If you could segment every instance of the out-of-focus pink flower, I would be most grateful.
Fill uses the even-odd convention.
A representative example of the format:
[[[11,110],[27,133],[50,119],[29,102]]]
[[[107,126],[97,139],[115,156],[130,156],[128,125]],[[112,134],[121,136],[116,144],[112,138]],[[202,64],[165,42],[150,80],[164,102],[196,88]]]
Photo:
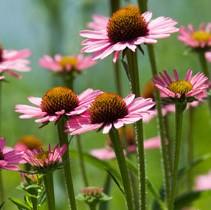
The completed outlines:
[[[57,145],[52,149],[49,144],[49,146],[48,150],[41,149],[37,150],[29,150],[25,151],[25,153],[24,157],[25,161],[37,170],[44,170],[55,169],[62,160],[62,156],[63,156],[67,149],[67,145],[64,144],[64,145],[60,147],[60,146]]]
[[[192,97],[196,99],[194,100],[201,100],[207,96],[208,80],[208,78],[202,73],[198,73],[193,76],[192,75],[192,71],[193,70],[189,69],[186,74],[185,78],[181,80],[179,78],[178,73],[175,69],[174,72],[174,77],[170,77],[170,75],[165,71],[158,76],[154,79],[155,86],[160,90],[162,98],[163,97],[174,98],[187,97],[185,98]]]
[[[29,49],[18,50],[20,51],[14,50],[8,50],[0,48],[0,73],[6,73],[11,76],[13,76],[17,78],[19,78],[22,76],[16,72],[26,72],[31,70],[32,69],[28,66],[30,62],[25,58],[27,58],[31,55],[31,51],[27,50]],[[1,77],[2,80],[5,77]]]
[[[43,145],[42,141],[35,136],[33,135],[28,135],[21,137],[17,142],[15,146],[15,150],[21,151],[32,150],[36,149],[40,149],[44,146]]]
[[[179,34],[178,39],[184,43],[186,45],[192,48],[207,48],[211,46],[211,23],[206,23],[208,24],[201,24],[198,29],[196,29],[190,24],[186,27],[181,27],[179,31]]]
[[[86,69],[96,64],[96,62],[89,56],[85,56],[81,54],[73,56],[68,56],[56,55],[53,57],[47,56],[49,55],[44,55],[39,61],[40,66],[54,72],[59,73],[70,72],[72,71],[81,72]]]
[[[36,106],[22,105],[16,105],[15,111],[21,113],[20,118],[23,119],[36,118],[35,122],[40,123],[46,123],[59,120],[63,115],[71,116],[80,114],[86,111],[95,97],[102,93],[98,90],[88,89],[80,94],[81,95],[76,95],[72,90],[66,87],[56,87],[47,91],[42,98],[34,97],[28,97],[28,100]]]
[[[96,97],[96,99],[92,103],[89,109],[81,115],[72,117],[66,124],[66,131],[72,135],[84,133],[89,131],[98,129],[102,129],[104,134],[108,133],[113,126],[118,129],[127,124],[132,124],[151,115],[152,111],[150,109],[156,104],[150,99],[145,99],[140,97],[136,98],[134,94],[130,94],[124,99],[116,94],[110,93],[103,93]]]
[[[152,44],[157,43],[157,39],[169,37],[171,33],[177,32],[179,30],[174,26],[178,23],[171,18],[165,17],[159,17],[151,21],[152,16],[152,12],[146,12],[142,14],[137,6],[131,5],[120,9],[113,14],[111,18],[104,17],[100,16],[93,16],[93,22],[88,24],[89,30],[82,30],[80,33],[81,36],[86,38],[82,43],[84,47],[81,52],[93,53],[93,60],[103,59],[114,52],[114,56],[113,60],[115,63],[118,58],[120,54],[123,50],[127,48],[133,51],[135,51],[138,46],[142,44]]]
[[[15,171],[19,169],[18,164],[22,163],[23,159],[23,153],[21,152],[19,152],[11,148],[6,147],[5,145],[5,141],[1,136],[0,138],[0,169],[13,170]]]
[[[211,62],[211,51],[207,52],[206,51],[205,56],[208,62]]]
[[[211,188],[211,171],[209,172],[208,173],[197,177],[195,183],[195,189],[198,190],[210,190]]]
[[[114,159],[116,157],[115,153],[112,148],[111,146],[108,146],[104,148],[91,150],[91,154],[95,157],[99,159],[106,160]],[[147,149],[155,149],[160,148],[160,137],[156,136],[157,137],[153,137],[144,141],[144,148]],[[134,140],[134,144],[129,144],[127,147],[127,152],[130,153],[134,153],[136,152],[135,139]]]

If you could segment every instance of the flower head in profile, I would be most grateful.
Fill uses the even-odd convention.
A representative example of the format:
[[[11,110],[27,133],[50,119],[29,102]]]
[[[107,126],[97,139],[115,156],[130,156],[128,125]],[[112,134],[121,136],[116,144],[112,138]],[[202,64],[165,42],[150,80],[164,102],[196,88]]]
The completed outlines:
[[[41,149],[43,146],[43,144],[41,140],[35,136],[33,135],[26,135],[22,137],[17,141],[17,142],[15,146],[15,149],[19,151],[32,150],[37,149]]]
[[[208,24],[201,24],[198,29],[195,29],[191,24],[186,27],[181,27],[179,31],[179,34],[178,39],[183,42],[183,43],[189,47],[194,49],[198,49],[202,50],[202,49],[206,50],[210,48],[211,46],[211,23],[206,23]]]
[[[198,190],[210,190],[211,188],[211,172],[210,170],[207,174],[201,175],[196,178],[195,185],[195,189]]]
[[[19,152],[11,148],[6,147],[5,145],[5,141],[1,136],[0,141],[0,169],[13,170],[19,170],[18,164],[19,165],[23,160],[23,153],[21,152]]]
[[[118,95],[113,93],[102,93],[96,97],[96,98],[92,103],[89,109],[81,115],[72,117],[66,124],[66,131],[72,135],[79,134],[89,131],[98,129],[102,129],[104,133],[108,133],[113,126],[118,129],[127,124],[131,124],[136,122],[146,117],[152,113],[151,108],[156,104],[150,99],[145,99],[140,97],[136,98],[134,94],[130,94],[124,99]]]
[[[49,144],[48,150],[44,150],[43,148],[35,150],[29,150],[25,151],[24,160],[25,158],[26,163],[32,166],[35,171],[43,172],[43,173],[49,170],[54,170],[60,167],[61,161],[62,163],[62,158],[67,149],[67,145],[65,144],[61,147],[57,145],[52,149]]]
[[[211,51],[205,53],[205,57],[208,62],[211,62]]]
[[[119,130],[120,136],[120,140],[123,141],[125,140],[126,152],[129,154],[134,153],[136,152],[136,148],[135,135],[134,129],[131,128],[133,127],[127,127],[126,129],[126,133],[125,137],[122,129]],[[91,150],[91,154],[95,157],[99,159],[106,160],[114,159],[116,157],[111,140],[109,139],[106,144],[106,146],[105,148],[95,149]],[[144,141],[144,148],[147,149],[155,149],[160,147],[160,137],[156,136],[157,137],[153,137]]]
[[[129,5],[129,6],[122,8],[117,11],[109,18],[104,17],[100,16],[94,16],[93,22],[88,24],[89,30],[83,30],[79,33],[82,37],[86,38],[82,43],[83,47],[82,51],[88,53],[93,53],[93,60],[103,59],[114,52],[114,63],[118,59],[121,52],[127,48],[133,51],[135,51],[138,46],[142,44],[152,44],[157,43],[157,39],[169,37],[171,33],[177,32],[179,30],[174,26],[178,23],[170,18],[165,17],[161,17],[151,20],[152,16],[152,12],[147,12],[143,13],[139,10],[138,6],[133,5]]]
[[[193,76],[192,70],[190,69],[189,69],[186,74],[184,79],[179,79],[178,71],[174,70],[173,72],[174,76],[172,77],[165,71],[164,71],[158,76],[154,79],[155,86],[160,90],[161,94],[162,97],[167,98],[174,100],[179,100],[182,98],[187,100],[187,102],[191,102],[195,100],[201,101],[202,100],[207,96],[208,80],[208,78],[202,73],[197,73]]]
[[[21,76],[18,72],[27,72],[31,70],[32,69],[28,66],[30,62],[26,59],[31,55],[31,51],[27,50],[29,49],[17,50],[7,50],[0,47],[0,73],[2,74],[6,73],[11,76],[13,76],[17,78],[20,78]],[[5,76],[1,76],[0,79],[3,79],[4,77]]]
[[[69,56],[56,55],[53,57],[47,56],[49,55],[44,55],[39,61],[40,66],[56,73],[65,73],[75,71],[79,73],[86,69],[91,67],[91,66],[95,65],[95,61],[89,56],[85,56],[81,54],[77,55]]]
[[[64,115],[68,116],[77,115],[85,112],[91,103],[95,98],[95,97],[102,92],[97,90],[88,89],[80,94],[81,95],[76,95],[72,90],[66,87],[54,87],[46,92],[42,98],[34,97],[28,97],[28,100],[36,106],[22,105],[16,105],[16,112],[21,113],[20,118],[23,119],[36,118],[35,122],[40,123],[46,123],[54,121],[58,121]]]

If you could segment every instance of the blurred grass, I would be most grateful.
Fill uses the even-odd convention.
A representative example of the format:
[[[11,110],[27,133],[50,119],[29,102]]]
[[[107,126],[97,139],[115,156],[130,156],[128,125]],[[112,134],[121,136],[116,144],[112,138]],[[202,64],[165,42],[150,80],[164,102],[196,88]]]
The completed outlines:
[[[9,0],[0,2],[1,43],[8,49],[15,48],[19,49],[24,48],[30,48],[33,52],[32,61],[33,71],[29,73],[25,73],[22,80],[17,80],[9,77],[9,83],[3,84],[2,101],[3,105],[1,117],[2,121],[2,135],[5,136],[9,145],[13,145],[20,137],[26,134],[34,134],[41,138],[46,144],[49,143],[57,142],[57,136],[53,125],[49,125],[42,129],[38,129],[38,125],[31,120],[20,120],[14,110],[15,104],[22,103],[28,103],[26,98],[30,95],[37,96],[42,96],[44,92],[54,84],[51,73],[40,68],[37,63],[38,59],[44,54],[50,52],[52,43],[50,38],[52,31],[49,27],[49,22],[48,13],[41,3],[43,1],[18,0],[20,1]],[[77,54],[80,50],[80,42],[79,31],[84,28],[86,23],[91,20],[91,15],[95,13],[106,15],[109,13],[108,0],[82,0],[78,1],[64,0],[64,4],[62,8],[63,34],[61,40],[57,40],[56,46],[61,46],[61,51],[68,54]],[[171,17],[177,19],[180,25],[186,25],[190,23],[197,25],[202,22],[206,22],[210,21],[210,0],[204,0],[200,1],[196,0],[149,0],[149,7],[155,17],[162,15]],[[185,47],[177,39],[175,34],[168,39],[160,41],[156,46],[156,52],[158,65],[160,71],[166,69],[170,70],[177,68],[183,74],[189,67],[196,71],[201,70],[196,56],[192,54],[185,56],[184,53]],[[96,66],[80,75],[76,80],[76,90],[79,92],[89,87],[115,92],[115,88],[113,80],[111,57],[99,62]],[[211,123],[206,104],[197,108],[195,119],[194,132],[195,156],[211,152]],[[161,166],[159,160],[160,156],[159,151],[147,151],[147,174],[156,187],[160,187],[162,179],[161,176]],[[82,136],[84,150],[88,151],[93,148],[104,146],[105,136],[93,132]],[[20,179],[16,173],[12,172],[4,172],[4,184],[7,192],[7,196],[22,196],[15,188],[18,184]],[[151,73],[147,56],[139,55],[140,75],[142,85],[151,78]],[[105,173],[87,164],[89,178],[92,185],[102,185],[105,175]],[[58,209],[67,209],[67,200],[64,194],[64,186],[58,183],[63,180],[56,179],[56,193]],[[111,202],[111,209],[125,209],[123,198],[121,194],[115,186],[112,193],[114,198]],[[82,179],[77,175],[81,172],[78,167],[78,162],[74,160],[71,165],[74,171],[74,181],[76,193],[82,186]],[[157,127],[155,120],[145,126],[145,136],[150,137],[156,134]],[[208,198],[194,203],[195,208],[202,210],[206,210],[210,208],[211,200]],[[194,174],[206,173],[211,167],[211,162],[206,162],[194,170]],[[122,68],[123,76],[124,95],[128,94],[129,90],[127,79]],[[6,210],[15,209],[8,200],[6,204]],[[184,125],[184,138],[187,134],[187,125]],[[79,210],[87,208],[81,202]],[[173,115],[171,121],[173,128]],[[184,164],[183,160],[180,164]]]

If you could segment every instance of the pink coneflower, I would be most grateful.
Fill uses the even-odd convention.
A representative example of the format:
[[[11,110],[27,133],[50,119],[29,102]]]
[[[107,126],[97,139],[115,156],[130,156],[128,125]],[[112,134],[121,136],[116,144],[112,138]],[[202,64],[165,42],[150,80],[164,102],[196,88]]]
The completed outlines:
[[[46,55],[41,58],[39,62],[40,66],[54,72],[59,73],[75,71],[80,73],[81,72],[86,69],[96,64],[96,62],[89,56],[85,56],[81,54],[73,56],[68,56],[56,55],[53,57]]]
[[[62,156],[63,156],[67,149],[67,145],[65,144],[61,147],[57,145],[52,149],[49,144],[49,146],[48,150],[41,149],[37,150],[29,150],[25,151],[25,153],[24,157],[25,161],[37,170],[43,171],[53,169],[59,168],[58,167],[62,160]]]
[[[2,138],[0,138],[0,169],[12,170],[16,170],[15,171],[19,169],[18,164],[22,163],[23,159],[23,155],[22,153],[12,149],[5,146],[5,140]]]
[[[114,13],[111,18],[108,18],[100,16],[94,16],[94,23],[89,23],[88,27],[92,30],[84,30],[80,32],[81,36],[87,38],[81,44],[85,46],[81,51],[88,53],[93,53],[93,59],[103,59],[114,52],[114,63],[118,59],[120,54],[124,49],[128,48],[133,51],[135,51],[137,47],[142,44],[152,44],[156,43],[158,39],[169,37],[171,33],[177,32],[179,30],[174,26],[178,23],[170,18],[165,17],[161,17],[151,20],[152,14],[151,12],[146,12],[142,14],[137,6],[131,5],[118,10]]]
[[[33,135],[26,135],[22,137],[17,141],[17,143],[15,145],[15,149],[19,151],[24,151],[29,150],[40,149],[44,146],[43,145],[42,141],[35,136]]]
[[[192,48],[198,49],[197,48],[201,49],[205,49],[211,47],[211,23],[207,23],[209,24],[201,24],[199,28],[200,29],[194,29],[193,25],[191,25],[191,24],[186,27],[181,27],[179,31],[179,34],[178,39],[184,43],[186,45]]]
[[[29,65],[29,61],[25,58],[27,58],[31,55],[31,51],[27,50],[29,49],[18,50],[20,51],[14,50],[8,50],[0,48],[0,73],[6,73],[12,76],[19,78],[22,76],[16,72],[26,72],[31,70],[31,68],[27,65]]]
[[[197,177],[195,183],[195,189],[198,190],[210,190],[211,188],[211,171],[209,172],[208,173]]]
[[[160,90],[162,98],[163,97],[165,97],[174,99],[174,98],[178,99],[182,97],[189,98],[196,100],[201,100],[207,96],[208,80],[208,78],[202,73],[198,73],[193,76],[192,75],[192,71],[193,70],[189,69],[186,74],[185,78],[181,80],[179,78],[178,73],[175,69],[173,72],[175,77],[170,77],[168,73],[165,71],[158,76],[154,79],[155,86]]]
[[[146,117],[152,113],[151,108],[156,104],[150,99],[145,99],[140,97],[136,98],[134,94],[130,94],[124,99],[116,94],[110,93],[103,93],[96,97],[96,98],[88,110],[79,116],[76,116],[67,122],[66,127],[66,131],[72,135],[79,134],[89,131],[99,129],[103,129],[103,133],[108,133],[113,125],[117,129],[127,124],[131,124],[137,121]]]
[[[205,56],[207,61],[210,62],[211,62],[211,51],[207,52],[206,51]]]
[[[20,105],[16,105],[16,112],[21,113],[20,118],[22,119],[37,118],[34,122],[41,123],[46,123],[59,120],[64,115],[70,116],[80,114],[86,111],[89,106],[96,96],[102,92],[97,90],[88,89],[80,94],[81,95],[76,95],[72,90],[66,87],[54,87],[46,92],[42,98],[34,97],[28,97],[28,100],[36,106]]]
[[[104,148],[91,150],[91,154],[95,157],[102,160],[107,160],[114,159],[116,156],[114,151],[112,147],[112,146],[109,145]],[[147,149],[153,149],[160,148],[160,137],[156,136],[157,137],[153,137],[144,141],[144,148]],[[130,153],[134,153],[136,152],[135,139],[135,135],[134,138],[134,142],[127,145],[127,152]]]

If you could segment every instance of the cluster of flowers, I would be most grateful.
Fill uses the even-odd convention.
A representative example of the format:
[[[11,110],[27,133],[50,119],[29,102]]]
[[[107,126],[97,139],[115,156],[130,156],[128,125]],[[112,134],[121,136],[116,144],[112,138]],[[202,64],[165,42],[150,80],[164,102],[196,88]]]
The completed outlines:
[[[184,78],[180,80],[177,70],[173,70],[173,76],[169,75],[166,70],[156,76],[150,84],[150,94],[147,88],[146,94],[137,97],[133,94],[123,97],[115,93],[110,93],[99,90],[88,89],[77,95],[72,89],[62,86],[55,87],[49,90],[41,97],[27,97],[34,106],[20,104],[16,106],[15,111],[21,113],[20,118],[23,119],[35,118],[35,122],[45,125],[51,122],[59,123],[64,117],[66,121],[64,131],[70,135],[79,135],[89,131],[96,130],[101,131],[105,134],[109,133],[113,128],[120,129],[126,125],[134,123],[142,119],[145,123],[157,116],[156,105],[153,95],[154,88],[158,89],[165,103],[162,109],[162,114],[165,115],[169,112],[175,112],[173,104],[183,99],[189,106],[196,106],[208,97],[209,83],[208,75],[201,73],[193,74],[192,70],[188,69]],[[88,24],[88,29],[81,31],[80,35],[86,38],[82,43],[82,53],[92,53],[92,56],[85,57],[84,55],[68,56],[56,55],[53,57],[46,55],[40,59],[39,64],[43,67],[60,75],[65,75],[77,72],[79,73],[95,64],[95,60],[104,58],[111,54],[114,54],[113,61],[115,62],[119,59],[121,52],[124,56],[125,49],[129,49],[133,52],[143,44],[155,44],[160,39],[166,38],[179,30],[174,26],[178,23],[171,18],[165,17],[160,17],[152,20],[152,12],[141,13],[138,7],[130,5],[115,12],[111,18],[100,16],[94,16],[92,22]],[[18,146],[14,149],[5,147],[5,140],[0,138],[0,168],[10,170],[19,170],[18,165],[28,163],[36,170],[42,171],[58,168],[63,156],[67,150],[67,145],[56,146],[52,149],[50,146],[46,151],[40,145],[35,149],[25,148]],[[203,53],[207,60],[211,62],[211,24],[201,25],[199,29],[195,30],[191,24],[187,28],[181,27],[179,31],[179,39],[196,52]],[[0,48],[0,66],[1,80],[4,80],[4,73],[17,77],[21,77],[16,71],[30,71],[29,62],[26,58],[30,56],[31,52],[27,50],[16,51]],[[112,144],[109,140],[106,148],[98,150],[91,151],[92,155],[100,159],[111,159],[115,158],[115,154],[112,148]],[[136,148],[134,138],[134,133],[128,128],[126,139],[128,147],[125,152],[135,152]],[[155,137],[145,141],[145,148],[160,148],[160,141],[159,137]]]

